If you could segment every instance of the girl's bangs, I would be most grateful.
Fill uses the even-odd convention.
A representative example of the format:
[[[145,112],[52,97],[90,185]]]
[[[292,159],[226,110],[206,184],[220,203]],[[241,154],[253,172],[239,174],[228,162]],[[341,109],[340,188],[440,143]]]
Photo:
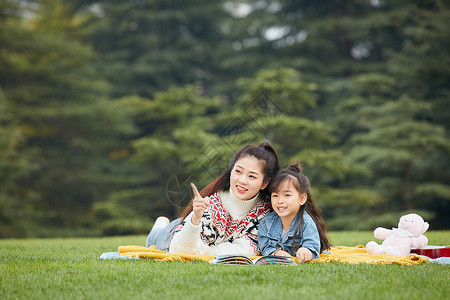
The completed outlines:
[[[281,174],[271,181],[269,188],[269,192],[272,193],[281,191],[286,185],[290,186],[289,185],[291,182],[295,189],[300,192],[300,188],[298,180],[293,176],[289,174]]]

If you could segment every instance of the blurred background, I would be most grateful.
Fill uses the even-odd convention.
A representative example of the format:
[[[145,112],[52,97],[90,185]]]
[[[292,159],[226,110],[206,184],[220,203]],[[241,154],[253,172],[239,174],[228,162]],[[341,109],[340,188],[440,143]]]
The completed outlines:
[[[324,216],[328,230],[372,230],[378,226],[395,227],[401,214],[416,212],[430,223],[430,230],[450,229],[450,96],[450,2],[441,0],[265,1],[205,1],[132,0],[124,1],[54,0],[50,1],[0,0],[0,238],[121,235],[147,233],[157,215],[177,217],[191,197],[190,181],[201,188],[218,176],[241,146],[269,140],[278,151],[281,166],[301,160],[306,175],[310,178],[315,199]]]

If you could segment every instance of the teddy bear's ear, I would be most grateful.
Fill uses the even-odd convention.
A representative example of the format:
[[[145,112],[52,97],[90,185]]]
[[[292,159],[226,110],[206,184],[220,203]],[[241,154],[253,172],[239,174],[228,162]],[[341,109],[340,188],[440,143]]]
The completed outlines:
[[[422,234],[426,232],[427,231],[429,227],[429,223],[427,222],[426,221],[423,225],[422,230]]]

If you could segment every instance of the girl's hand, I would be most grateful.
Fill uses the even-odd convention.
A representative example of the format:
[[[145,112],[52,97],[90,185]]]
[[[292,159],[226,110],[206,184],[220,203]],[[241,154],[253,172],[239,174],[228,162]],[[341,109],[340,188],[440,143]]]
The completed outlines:
[[[278,250],[274,252],[273,255],[280,256],[284,256],[291,257],[291,255],[287,252],[283,250]]]
[[[209,205],[209,198],[207,197],[201,197],[196,187],[192,182],[191,185],[194,194],[193,205],[193,215],[191,219],[191,223],[196,226],[199,225],[204,212],[208,207]]]
[[[303,247],[299,248],[296,254],[297,258],[298,258],[298,262],[306,262],[311,260],[312,259],[312,255],[311,251]]]

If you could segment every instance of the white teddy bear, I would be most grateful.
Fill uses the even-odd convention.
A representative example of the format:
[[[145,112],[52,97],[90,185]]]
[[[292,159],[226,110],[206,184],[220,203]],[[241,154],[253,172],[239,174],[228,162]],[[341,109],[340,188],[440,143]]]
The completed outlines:
[[[385,228],[379,227],[374,230],[374,237],[383,241],[381,245],[379,245],[373,241],[368,242],[366,246],[367,252],[370,254],[388,254],[397,256],[408,255],[412,248],[421,248],[427,245],[428,239],[422,234],[429,229],[429,224],[423,220],[423,218],[417,214],[409,214],[401,217],[399,221],[398,228],[394,228],[391,230]]]

